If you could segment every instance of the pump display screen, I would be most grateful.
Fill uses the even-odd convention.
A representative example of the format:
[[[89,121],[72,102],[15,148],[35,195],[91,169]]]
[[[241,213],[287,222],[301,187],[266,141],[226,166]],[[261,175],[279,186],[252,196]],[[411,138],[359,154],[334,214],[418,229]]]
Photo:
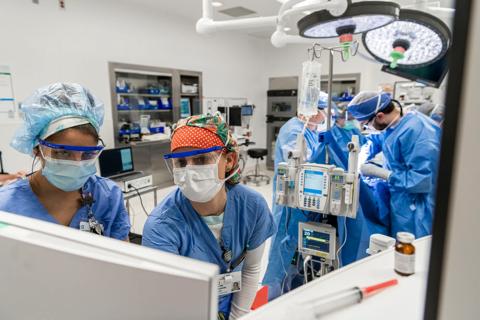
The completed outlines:
[[[303,191],[305,195],[314,196],[320,196],[323,194],[324,182],[324,173],[322,172],[310,170],[306,170],[304,174],[304,189]]]
[[[303,248],[320,252],[329,253],[330,247],[330,234],[321,232],[308,228],[303,228],[302,231],[302,242]]]

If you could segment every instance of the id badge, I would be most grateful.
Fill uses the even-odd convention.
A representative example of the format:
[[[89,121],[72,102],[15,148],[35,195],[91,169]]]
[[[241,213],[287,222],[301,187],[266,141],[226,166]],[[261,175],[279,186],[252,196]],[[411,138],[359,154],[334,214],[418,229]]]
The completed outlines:
[[[228,273],[219,275],[217,277],[218,288],[218,292],[219,296],[227,295],[233,293],[241,291],[241,271],[237,271],[237,272]]]
[[[85,221],[81,221],[79,225],[79,230],[81,231],[90,232],[90,226],[89,222]]]

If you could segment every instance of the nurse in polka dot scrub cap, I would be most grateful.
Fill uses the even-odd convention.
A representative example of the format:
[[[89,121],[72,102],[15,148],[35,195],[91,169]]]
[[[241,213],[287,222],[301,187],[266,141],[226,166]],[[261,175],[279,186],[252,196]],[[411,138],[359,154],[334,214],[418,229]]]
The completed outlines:
[[[239,184],[240,176],[238,165],[238,147],[226,123],[219,113],[212,115],[199,115],[180,120],[174,127],[171,139],[171,153],[164,156],[178,188],[167,196],[148,218],[143,231],[143,245],[218,265],[223,280],[230,279],[241,284],[240,286],[226,285],[219,292],[218,319],[236,319],[248,313],[256,294],[260,273],[261,260],[266,240],[274,234],[275,228],[271,213],[263,196],[246,186]]]

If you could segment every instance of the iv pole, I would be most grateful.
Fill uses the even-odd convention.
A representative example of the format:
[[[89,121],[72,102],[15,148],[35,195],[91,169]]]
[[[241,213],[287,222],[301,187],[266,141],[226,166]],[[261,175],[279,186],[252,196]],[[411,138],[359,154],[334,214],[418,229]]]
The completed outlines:
[[[328,51],[329,59],[328,88],[327,89],[328,98],[327,115],[327,131],[331,130],[332,102],[333,71],[333,63],[334,53],[338,53],[341,55],[342,61],[346,62],[350,56],[355,56],[358,51],[358,43],[356,40],[349,44],[342,44],[337,46],[329,47],[324,46],[316,42],[312,47],[308,49],[308,53],[311,53],[313,62],[316,59],[320,59],[321,55],[324,51]],[[327,143],[326,147],[325,164],[329,164],[329,149]]]

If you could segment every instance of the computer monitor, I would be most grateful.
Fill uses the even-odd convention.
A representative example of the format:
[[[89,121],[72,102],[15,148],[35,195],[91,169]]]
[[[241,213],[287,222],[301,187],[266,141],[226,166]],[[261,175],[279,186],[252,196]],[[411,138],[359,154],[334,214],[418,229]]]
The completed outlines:
[[[56,319],[83,320],[89,318],[104,319],[217,319],[218,290],[215,278],[218,273],[218,267],[212,264],[84,232],[55,224],[4,212],[0,212],[0,305],[0,319]]]
[[[229,116],[228,118],[229,126],[242,126],[242,122],[241,118],[242,114],[241,115],[242,110],[241,107],[237,106],[234,106],[229,108]]]
[[[100,173],[102,177],[109,177],[134,171],[134,167],[132,151],[132,147],[123,147],[121,148],[109,149],[105,150],[101,153],[99,157],[99,161]]]
[[[241,115],[244,116],[253,116],[253,105],[245,105],[241,106]]]

